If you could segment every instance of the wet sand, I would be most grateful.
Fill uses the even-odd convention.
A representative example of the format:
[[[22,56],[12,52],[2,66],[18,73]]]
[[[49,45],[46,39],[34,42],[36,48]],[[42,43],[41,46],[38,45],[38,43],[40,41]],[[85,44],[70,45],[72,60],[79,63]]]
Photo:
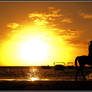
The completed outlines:
[[[0,90],[92,90],[92,81],[0,81]]]

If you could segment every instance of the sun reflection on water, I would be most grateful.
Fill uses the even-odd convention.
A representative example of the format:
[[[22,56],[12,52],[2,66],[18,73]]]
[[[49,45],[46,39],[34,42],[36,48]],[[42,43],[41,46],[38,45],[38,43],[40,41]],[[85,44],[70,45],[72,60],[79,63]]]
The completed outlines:
[[[29,79],[32,81],[40,80],[38,79],[40,78],[33,77]]]
[[[31,68],[30,71],[30,73],[28,73],[29,78],[28,76],[28,81],[47,81],[51,79],[45,78],[43,78],[39,75],[42,75],[37,72],[40,71],[36,68]]]
[[[29,81],[49,81],[49,79],[44,78],[33,77],[29,79],[31,80]]]

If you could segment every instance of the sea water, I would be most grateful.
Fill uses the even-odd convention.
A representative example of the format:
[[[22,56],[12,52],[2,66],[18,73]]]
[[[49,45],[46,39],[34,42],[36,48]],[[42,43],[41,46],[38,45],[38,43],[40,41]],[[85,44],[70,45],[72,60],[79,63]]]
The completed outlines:
[[[27,81],[37,81],[35,80],[40,81],[75,81],[75,79],[76,69],[69,69],[59,70],[55,70],[53,67],[49,69],[45,69],[34,67],[0,67],[0,80],[7,80],[11,81],[15,80],[20,81],[26,80]],[[88,79],[92,79],[92,73],[90,73],[85,77]],[[80,80],[82,76],[79,74],[79,75]]]

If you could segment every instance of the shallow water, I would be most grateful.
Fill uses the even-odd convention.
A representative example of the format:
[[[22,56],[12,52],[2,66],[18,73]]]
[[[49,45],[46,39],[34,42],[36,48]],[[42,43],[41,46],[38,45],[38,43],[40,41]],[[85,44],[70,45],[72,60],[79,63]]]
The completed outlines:
[[[0,81],[4,80],[7,81],[5,80],[12,81],[75,81],[75,77],[76,69],[72,69],[58,70],[53,69],[55,68],[48,69],[34,68],[30,68],[32,67],[24,68],[26,67],[22,68],[18,67],[19,68],[14,67],[10,68],[6,67],[8,68],[0,68]],[[92,79],[92,73],[90,73],[86,75],[87,80],[88,79]],[[82,78],[79,73],[79,80],[83,79]]]

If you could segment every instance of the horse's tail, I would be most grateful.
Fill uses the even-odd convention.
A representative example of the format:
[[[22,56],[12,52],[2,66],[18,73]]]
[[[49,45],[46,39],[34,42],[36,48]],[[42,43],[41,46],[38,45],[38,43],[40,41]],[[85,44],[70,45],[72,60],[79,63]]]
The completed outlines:
[[[77,56],[75,60],[75,67],[78,68],[77,62],[79,58],[79,56]]]

